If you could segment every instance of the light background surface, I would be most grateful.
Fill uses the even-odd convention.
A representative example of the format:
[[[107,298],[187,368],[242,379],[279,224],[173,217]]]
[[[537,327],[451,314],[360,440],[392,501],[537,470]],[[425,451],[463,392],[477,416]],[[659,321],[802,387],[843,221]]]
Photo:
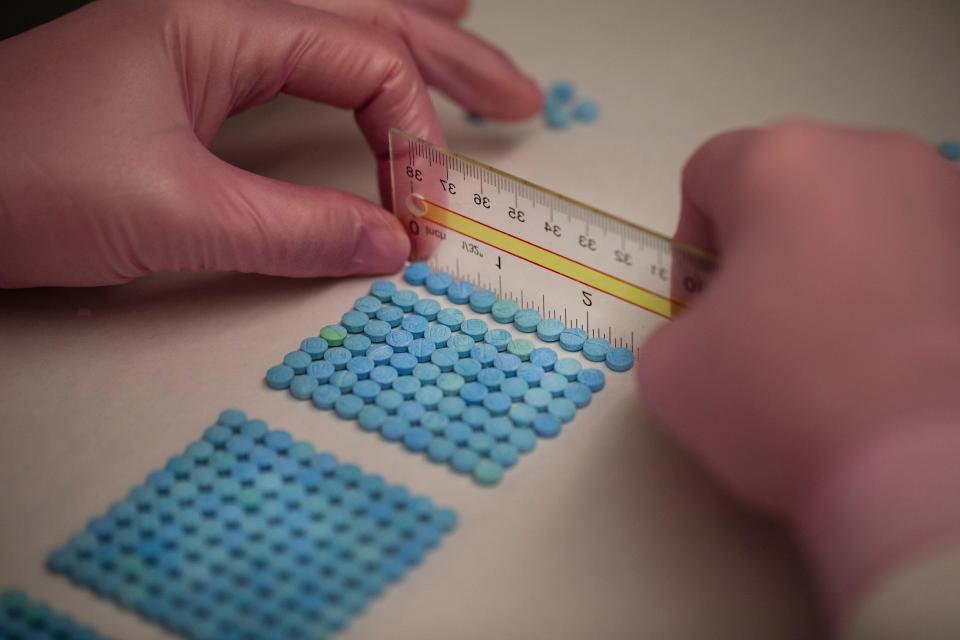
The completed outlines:
[[[315,444],[459,510],[462,526],[404,582],[381,599],[341,637],[354,639],[559,638],[807,638],[820,636],[812,591],[796,553],[779,529],[738,509],[638,411],[631,376],[610,376],[610,386],[554,441],[544,442],[493,491],[481,487],[262,384],[263,371],[304,338],[335,319],[368,287],[368,279],[328,282],[212,274],[152,277],[133,285],[103,289],[0,292],[0,587],[16,585],[118,638],[162,638],[170,636],[42,569],[47,553],[201,433],[222,408],[234,406]],[[504,48],[542,82],[568,78],[602,107],[600,122],[557,134],[540,124],[467,126],[459,109],[438,101],[451,147],[667,234],[676,224],[679,171],[686,156],[706,137],[723,130],[800,114],[850,124],[905,128],[932,140],[960,136],[960,3],[944,2],[694,2],[477,0],[467,24]],[[336,186],[375,197],[373,166],[349,115],[289,98],[238,116],[226,126],[215,147],[222,156],[250,170],[298,182]]]

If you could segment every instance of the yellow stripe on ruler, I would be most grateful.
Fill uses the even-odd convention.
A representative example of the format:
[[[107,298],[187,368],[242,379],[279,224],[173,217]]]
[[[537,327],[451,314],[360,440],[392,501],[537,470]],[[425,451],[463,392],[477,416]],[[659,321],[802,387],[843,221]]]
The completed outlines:
[[[624,281],[472,219],[428,201],[424,201],[426,212],[423,217],[430,221],[559,274],[667,318],[675,316],[683,306],[665,297]]]

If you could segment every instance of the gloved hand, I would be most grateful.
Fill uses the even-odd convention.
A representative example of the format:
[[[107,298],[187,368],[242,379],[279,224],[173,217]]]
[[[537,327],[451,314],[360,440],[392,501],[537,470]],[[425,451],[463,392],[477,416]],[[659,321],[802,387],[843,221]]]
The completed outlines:
[[[425,83],[438,87],[469,110],[491,118],[510,119],[531,116],[541,107],[541,91],[499,51],[459,28],[453,20],[464,12],[466,0],[302,0],[297,4],[280,0],[102,0],[0,44],[0,143],[5,159],[0,179],[0,287],[118,284],[157,271],[228,270],[303,277],[387,272],[399,269],[409,250],[408,238],[394,217],[380,207],[354,195],[323,188],[294,185],[245,172],[216,158],[206,149],[226,117],[284,93],[355,110],[358,123],[378,160],[382,197],[389,202],[387,132],[394,126],[440,144],[444,141]]]
[[[684,171],[682,215],[677,238],[720,254],[720,269],[701,298],[681,317],[651,337],[638,360],[642,396],[669,432],[696,454],[735,495],[788,521],[812,559],[829,605],[839,617],[872,582],[908,559],[930,552],[939,544],[960,542],[960,212],[960,171],[926,144],[899,133],[851,130],[796,122],[720,135],[697,150]]]

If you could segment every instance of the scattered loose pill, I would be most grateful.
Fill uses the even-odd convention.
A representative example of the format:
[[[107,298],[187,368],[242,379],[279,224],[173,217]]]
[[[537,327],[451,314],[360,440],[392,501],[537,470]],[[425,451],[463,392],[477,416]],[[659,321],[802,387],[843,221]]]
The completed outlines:
[[[596,103],[590,100],[582,100],[574,108],[572,112],[573,118],[584,123],[591,123],[597,120],[599,113],[599,109]]]

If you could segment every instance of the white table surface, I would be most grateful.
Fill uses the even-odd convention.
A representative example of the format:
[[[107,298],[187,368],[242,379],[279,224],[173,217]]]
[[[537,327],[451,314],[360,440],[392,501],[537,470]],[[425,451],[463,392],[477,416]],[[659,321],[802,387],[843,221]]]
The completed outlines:
[[[127,287],[0,292],[0,587],[16,585],[118,638],[165,638],[171,636],[43,569],[46,554],[193,439],[226,407],[239,407],[318,446],[457,509],[462,525],[425,563],[357,620],[343,639],[590,638],[749,639],[818,637],[815,599],[798,555],[778,528],[737,508],[637,410],[631,375],[609,376],[609,387],[554,441],[544,442],[495,489],[487,489],[263,385],[262,373],[300,340],[336,318],[370,283],[364,279],[336,282],[211,274],[152,277]],[[543,82],[566,78],[601,105],[600,122],[563,133],[548,132],[539,121],[518,125],[467,126],[460,111],[439,100],[451,147],[663,232],[672,233],[678,205],[678,174],[685,157],[706,137],[721,130],[801,114],[846,123],[906,128],[932,140],[960,136],[960,2],[694,2],[477,0],[467,24],[505,48]],[[333,185],[375,197],[372,163],[348,114],[286,98],[231,120],[215,146],[222,156],[248,169],[298,182]]]

